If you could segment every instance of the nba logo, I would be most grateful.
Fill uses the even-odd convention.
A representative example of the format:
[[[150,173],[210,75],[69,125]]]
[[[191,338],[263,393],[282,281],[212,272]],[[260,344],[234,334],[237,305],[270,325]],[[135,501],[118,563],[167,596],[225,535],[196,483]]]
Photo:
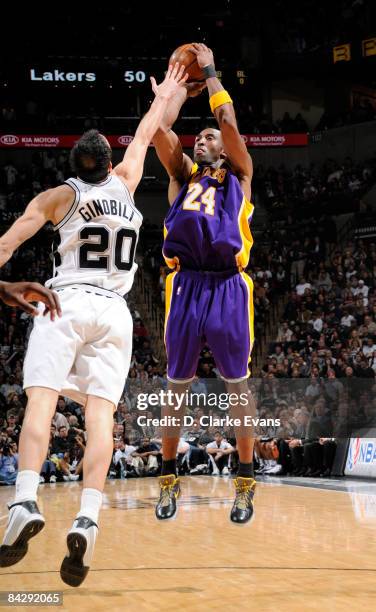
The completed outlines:
[[[181,287],[180,285],[177,289],[177,295],[180,295],[181,293]]]
[[[356,438],[350,442],[349,450],[348,455],[347,462],[347,466],[350,471],[354,468],[358,460],[360,451],[361,444],[361,440],[360,438]]]

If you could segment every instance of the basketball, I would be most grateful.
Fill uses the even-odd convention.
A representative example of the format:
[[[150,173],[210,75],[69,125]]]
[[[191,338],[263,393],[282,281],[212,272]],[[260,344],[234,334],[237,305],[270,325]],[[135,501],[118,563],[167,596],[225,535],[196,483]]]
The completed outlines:
[[[204,75],[202,71],[197,62],[196,56],[190,49],[192,43],[188,43],[180,46],[173,52],[171,56],[169,61],[169,65],[173,65],[178,61],[180,65],[184,65],[189,75],[188,82],[197,81],[204,81]]]

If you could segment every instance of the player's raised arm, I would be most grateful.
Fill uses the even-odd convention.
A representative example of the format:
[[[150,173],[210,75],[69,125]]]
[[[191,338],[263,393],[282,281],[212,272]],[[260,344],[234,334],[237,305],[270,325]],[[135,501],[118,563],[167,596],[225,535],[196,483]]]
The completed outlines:
[[[134,139],[128,147],[123,159],[121,163],[114,168],[114,172],[124,179],[131,193],[134,193],[142,177],[144,162],[148,147],[163,118],[165,112],[168,105],[178,90],[182,87],[189,75],[184,76],[184,66],[180,66],[177,62],[174,66],[170,66],[164,80],[157,88],[157,92],[153,102],[149,110],[141,121],[136,131]]]
[[[7,232],[0,237],[0,268],[11,258],[15,250],[23,243],[34,235],[49,221],[56,223],[55,215],[57,210],[64,210],[69,203],[72,203],[72,189],[65,185],[63,185],[38,194],[29,204],[26,208],[24,213],[15,221]]]
[[[189,156],[184,153],[179,138],[172,128],[179,115],[181,108],[188,97],[194,97],[200,94],[207,84],[199,83],[186,83],[184,87],[179,89],[171,100],[166,109],[163,119],[159,128],[152,139],[155,146],[158,157],[165,169],[171,179],[176,179],[179,183],[183,183],[188,179],[193,163]],[[151,79],[153,91],[157,95],[158,87],[154,78]]]
[[[217,77],[214,62],[214,57],[212,52],[204,43],[192,43],[191,50],[197,55],[197,62],[204,72],[209,95],[211,108],[218,122],[221,132],[225,151],[234,170],[240,178],[251,180],[253,172],[252,161],[244,141],[239,132],[232,101],[228,93],[223,87]]]

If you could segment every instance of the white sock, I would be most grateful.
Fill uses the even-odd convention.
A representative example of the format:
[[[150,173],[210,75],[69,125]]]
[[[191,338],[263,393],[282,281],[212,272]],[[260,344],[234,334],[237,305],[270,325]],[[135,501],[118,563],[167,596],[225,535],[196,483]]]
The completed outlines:
[[[17,503],[30,500],[37,501],[37,492],[39,484],[39,475],[37,472],[30,470],[23,470],[18,472],[16,480],[16,489],[15,498],[14,502]]]
[[[81,501],[81,505],[80,510],[76,517],[85,516],[89,518],[96,523],[98,523],[98,519],[99,513],[102,503],[102,499],[103,495],[99,490],[91,488],[84,488],[82,492]]]

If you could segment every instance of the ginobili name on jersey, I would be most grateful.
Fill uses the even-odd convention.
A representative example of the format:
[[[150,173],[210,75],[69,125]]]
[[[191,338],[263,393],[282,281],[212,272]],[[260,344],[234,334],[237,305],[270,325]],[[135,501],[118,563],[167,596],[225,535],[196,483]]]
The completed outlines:
[[[98,200],[93,200],[80,207],[78,211],[85,222],[89,222],[94,218],[106,215],[112,215],[125,218],[131,221],[134,215],[134,210],[127,204],[118,200],[96,199]]]

